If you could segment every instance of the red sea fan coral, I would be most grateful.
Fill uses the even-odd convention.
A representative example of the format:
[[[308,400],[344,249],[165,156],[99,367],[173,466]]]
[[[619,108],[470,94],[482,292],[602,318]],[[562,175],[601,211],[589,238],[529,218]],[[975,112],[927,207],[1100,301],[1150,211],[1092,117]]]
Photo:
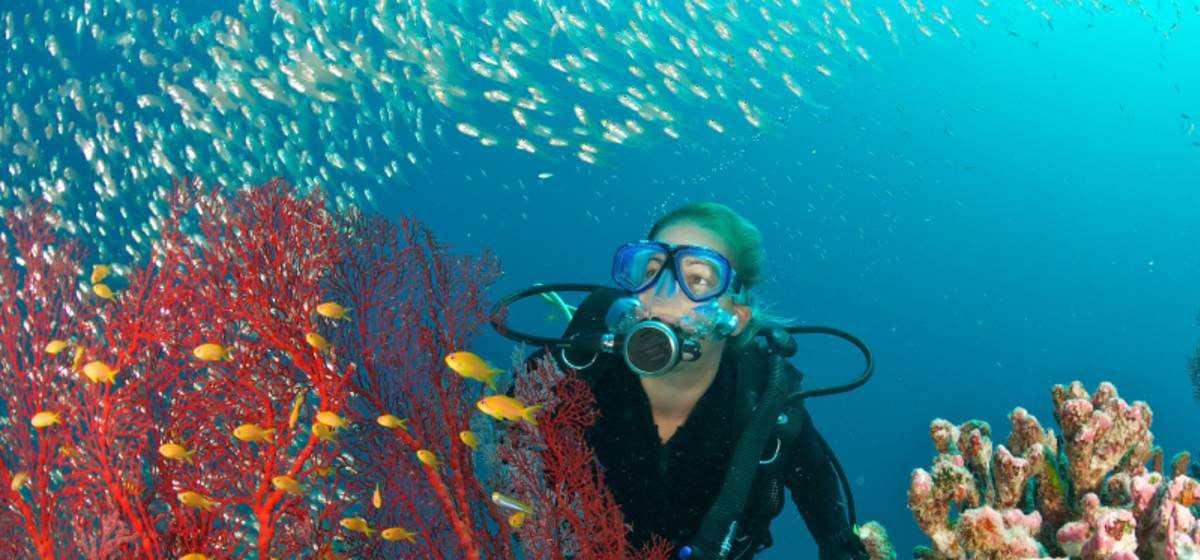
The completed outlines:
[[[51,558],[74,551],[68,546],[55,543],[70,543],[72,504],[60,499],[64,487],[59,477],[64,459],[63,450],[70,450],[69,432],[60,424],[35,429],[30,418],[42,411],[52,412],[67,420],[72,412],[75,383],[68,370],[72,355],[65,347],[49,352],[46,345],[56,340],[66,343],[79,336],[81,325],[93,316],[94,310],[78,288],[77,281],[85,254],[80,242],[59,237],[53,225],[54,215],[43,205],[33,205],[4,212],[4,226],[0,233],[0,388],[2,420],[0,427],[0,554],[6,557],[25,558],[30,557]]]
[[[177,183],[146,263],[97,268],[89,282],[80,282],[85,255],[80,242],[60,238],[49,208],[37,205],[7,212],[0,236],[0,486],[0,554],[21,558],[161,559],[197,553],[212,558],[392,558],[467,559],[664,557],[667,543],[635,555],[625,544],[625,525],[582,434],[594,417],[586,384],[549,366],[520,374],[518,397],[546,405],[545,420],[536,431],[510,425],[507,448],[475,450],[494,422],[474,410],[486,386],[449,371],[444,356],[470,348],[492,309],[484,296],[501,271],[493,256],[456,257],[419,222],[328,211],[319,193],[299,195],[280,179],[232,193]],[[538,512],[516,531],[528,554],[518,555],[506,513],[490,497],[498,489],[535,503]],[[483,484],[500,457],[510,463],[501,487]]]
[[[358,474],[346,486],[352,514],[362,517],[375,529],[390,529],[412,537],[383,540],[348,532],[343,536],[347,551],[362,558],[513,558],[508,533],[478,479],[475,453],[460,440],[460,433],[469,429],[474,403],[483,390],[479,384],[454,374],[442,361],[447,354],[469,347],[479,330],[485,326],[489,303],[482,298],[500,271],[497,261],[486,253],[479,258],[455,256],[416,220],[400,220],[399,226],[382,218],[350,213],[340,239],[345,246],[344,257],[328,274],[328,296],[352,309],[352,321],[333,333],[332,344],[355,358],[358,368],[350,382],[354,392],[347,405],[356,429],[340,443],[347,459],[345,467]],[[403,422],[403,427],[385,427],[377,420],[387,414]],[[438,462],[430,465],[419,461],[417,451],[425,451]],[[377,488],[381,499],[378,508],[372,501]]]
[[[346,380],[354,366],[312,337],[326,329],[314,311],[323,296],[319,278],[338,260],[337,218],[326,210],[318,192],[304,197],[292,194],[290,186],[280,180],[230,196],[214,193],[198,199],[198,235],[178,246],[180,271],[187,280],[189,307],[175,319],[190,328],[174,353],[177,376],[184,380],[170,398],[165,425],[158,435],[163,443],[175,443],[195,453],[191,461],[158,461],[165,482],[160,498],[171,507],[175,541],[170,553],[202,552],[262,558],[312,556],[322,547],[313,528],[336,495],[322,480],[337,451],[336,443],[313,432],[318,412],[341,415],[347,394]],[[215,508],[183,503],[182,492],[193,492],[215,503]],[[201,345],[219,348],[216,356],[202,357]],[[250,535],[254,544],[247,545],[241,535]]]
[[[524,422],[508,425],[496,458],[505,466],[496,485],[508,488],[512,495],[533,510],[516,532],[527,558],[542,560],[560,560],[570,558],[581,560],[621,559],[664,559],[670,554],[670,542],[657,538],[645,550],[633,551],[626,541],[627,528],[616,500],[604,484],[604,474],[584,436],[584,431],[596,421],[595,399],[586,383],[574,373],[561,371],[552,360],[542,358],[527,368],[518,356],[513,367],[520,373],[514,385],[514,397],[523,403],[541,404],[536,427]]]

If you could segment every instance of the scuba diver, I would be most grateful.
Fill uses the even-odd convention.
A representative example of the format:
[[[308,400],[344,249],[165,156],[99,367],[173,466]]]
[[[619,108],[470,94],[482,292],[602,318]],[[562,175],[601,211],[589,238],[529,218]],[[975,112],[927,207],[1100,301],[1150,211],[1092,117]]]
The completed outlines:
[[[855,531],[853,500],[841,468],[804,407],[803,398],[848,391],[867,381],[874,367],[868,349],[853,336],[829,327],[787,327],[763,310],[752,289],[764,279],[761,236],[756,227],[724,204],[700,203],[680,207],[657,220],[645,240],[624,244],[616,251],[611,272],[619,290],[583,284],[540,285],[505,298],[501,305],[537,294],[571,312],[571,321],[561,339],[531,336],[496,321],[496,330],[510,338],[544,348],[530,356],[530,363],[550,352],[560,367],[574,370],[591,386],[600,415],[586,434],[628,525],[630,545],[641,547],[654,533],[670,541],[679,560],[747,560],[773,544],[769,524],[783,510],[785,486],[819,547],[821,560],[857,560],[870,558]],[[785,360],[796,351],[792,333],[832,334],[853,342],[867,358],[867,367],[857,380],[841,387],[800,391],[801,374]],[[556,291],[587,290],[592,293],[574,310],[561,301]]]

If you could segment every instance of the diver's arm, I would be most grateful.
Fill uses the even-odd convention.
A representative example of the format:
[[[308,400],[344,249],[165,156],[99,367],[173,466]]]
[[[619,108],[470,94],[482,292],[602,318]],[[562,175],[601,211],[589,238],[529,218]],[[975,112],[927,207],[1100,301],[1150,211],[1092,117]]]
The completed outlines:
[[[802,422],[802,427],[793,444],[785,465],[786,484],[797,507],[811,533],[819,546],[821,559],[852,559],[867,558],[865,550],[849,525],[840,489],[840,482],[835,470],[826,457],[823,448],[818,440],[818,433],[807,411],[800,402],[786,412],[796,421]]]

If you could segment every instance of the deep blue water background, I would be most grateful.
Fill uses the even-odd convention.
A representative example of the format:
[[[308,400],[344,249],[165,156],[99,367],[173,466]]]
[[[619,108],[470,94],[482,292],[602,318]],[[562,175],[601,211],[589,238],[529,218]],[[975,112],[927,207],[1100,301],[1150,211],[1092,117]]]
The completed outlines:
[[[430,177],[376,196],[386,214],[416,216],[460,254],[491,250],[501,259],[506,275],[494,286],[493,298],[537,282],[607,282],[612,251],[619,243],[642,237],[657,216],[685,202],[711,200],[729,204],[761,227],[767,245],[769,282],[762,290],[779,314],[847,329],[871,345],[877,360],[876,378],[856,392],[808,401],[808,408],[852,480],[860,520],[882,521],[904,559],[925,540],[905,506],[909,475],[934,457],[927,426],[935,418],[988,420],[998,444],[1008,438],[1007,412],[1022,405],[1051,427],[1050,390],[1055,383],[1113,381],[1126,399],[1148,401],[1156,413],[1152,430],[1167,454],[1199,448],[1194,429],[1200,417],[1185,363],[1200,336],[1196,320],[1200,301],[1200,136],[1186,134],[1192,119],[1200,120],[1200,15],[1189,4],[1169,41],[1161,36],[1172,20],[1154,23],[1127,6],[1109,13],[1054,7],[1054,30],[1022,6],[1007,6],[989,29],[972,20],[974,2],[953,2],[964,39],[919,36],[893,2],[884,2],[901,32],[899,46],[883,35],[866,40],[874,61],[838,73],[835,88],[811,88],[827,109],[803,108],[761,139],[705,137],[706,150],[665,145],[603,158],[600,166],[552,162],[512,150],[489,150],[467,145],[437,158],[443,165]],[[861,365],[854,351],[833,339],[805,338],[795,362],[811,388],[848,380]],[[790,507],[772,525],[776,544],[763,559],[816,558],[815,547],[795,509]],[[489,332],[472,349],[495,363],[505,363],[513,344]],[[556,334],[563,323],[540,322],[540,333]],[[544,316],[550,309],[534,302],[528,315]],[[865,20],[875,4],[856,3]]]
[[[632,154],[603,166],[552,165],[524,154],[465,149],[429,183],[391,192],[385,210],[419,217],[458,252],[493,250],[506,270],[495,296],[538,282],[606,282],[612,250],[623,241],[640,238],[662,211],[689,201],[714,200],[731,205],[763,229],[771,281],[763,290],[778,312],[811,324],[830,324],[853,331],[871,345],[879,362],[875,379],[854,393],[813,400],[807,405],[852,479],[860,519],[883,521],[903,558],[925,541],[905,507],[910,470],[927,466],[934,453],[926,432],[932,418],[989,420],[997,444],[1008,438],[1007,412],[1019,404],[1053,427],[1049,396],[1052,385],[1079,379],[1091,390],[1102,380],[1113,381],[1127,400],[1147,400],[1156,412],[1152,431],[1168,455],[1197,448],[1194,428],[1199,417],[1185,363],[1198,338],[1200,206],[1200,135],[1188,138],[1185,114],[1200,118],[1200,33],[1188,6],[1180,30],[1164,41],[1163,30],[1128,7],[1098,14],[1057,8],[1052,31],[1034,13],[1014,9],[1011,21],[986,28],[959,18],[965,39],[925,39],[910,29],[897,48],[882,36],[871,43],[874,63],[851,68],[835,90],[820,93],[827,110],[802,109],[780,130],[753,143],[734,138],[706,153],[668,148]],[[848,379],[860,365],[853,351],[832,339],[804,339],[796,361],[812,387]],[[777,544],[761,558],[816,558],[815,546],[791,506],[772,526]],[[488,333],[475,350],[504,363],[512,343]],[[563,324],[545,323],[543,333],[552,334]],[[543,170],[556,174],[544,182],[535,177]]]

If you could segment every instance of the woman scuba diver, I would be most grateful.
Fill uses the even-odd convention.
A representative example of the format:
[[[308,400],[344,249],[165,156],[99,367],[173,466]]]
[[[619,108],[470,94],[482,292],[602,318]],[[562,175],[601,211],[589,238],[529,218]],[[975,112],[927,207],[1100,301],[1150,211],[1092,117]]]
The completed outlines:
[[[536,294],[558,298],[554,291],[585,289],[593,292],[579,306],[561,340],[531,336],[497,323],[497,330],[508,337],[549,349],[560,366],[576,370],[590,385],[601,415],[586,434],[628,525],[630,543],[639,547],[655,533],[671,541],[680,560],[748,559],[772,544],[769,523],[783,510],[785,486],[818,545],[821,560],[856,560],[869,558],[855,532],[853,500],[840,467],[803,405],[803,398],[847,391],[865,383],[874,367],[868,349],[852,335],[825,327],[782,327],[761,309],[752,291],[764,279],[761,235],[756,227],[728,207],[714,202],[686,205],[660,218],[644,240],[621,245],[613,260],[613,278],[619,289],[579,285],[542,285],[507,297],[501,305]],[[800,391],[801,374],[785,360],[795,352],[795,333],[831,334],[849,340],[863,352],[868,366],[856,381],[841,387]]]

